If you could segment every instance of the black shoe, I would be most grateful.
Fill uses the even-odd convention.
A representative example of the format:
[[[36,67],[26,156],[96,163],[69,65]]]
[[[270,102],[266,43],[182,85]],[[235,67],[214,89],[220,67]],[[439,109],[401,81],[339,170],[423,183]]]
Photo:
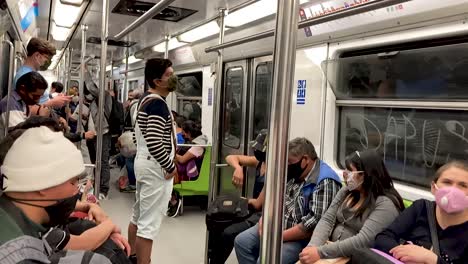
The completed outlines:
[[[180,199],[177,199],[177,202],[174,204],[170,204],[169,207],[167,214],[167,216],[174,218],[178,215],[181,206],[181,202]]]
[[[129,259],[132,264],[137,264],[137,259],[136,254],[132,254],[134,255],[131,255],[130,254]]]

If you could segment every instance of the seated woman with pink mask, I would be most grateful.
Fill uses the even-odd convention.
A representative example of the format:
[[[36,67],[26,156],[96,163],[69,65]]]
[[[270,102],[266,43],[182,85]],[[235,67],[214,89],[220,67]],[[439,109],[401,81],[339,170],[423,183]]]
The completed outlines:
[[[431,190],[435,197],[435,202],[428,202],[422,199],[416,201],[408,208],[386,229],[375,237],[375,248],[390,254],[395,258],[404,263],[431,264],[468,264],[468,164],[460,161],[453,161],[443,166],[438,170],[432,183]],[[437,231],[437,237],[431,234],[427,206],[434,212],[435,224]],[[437,239],[435,244],[432,238]]]

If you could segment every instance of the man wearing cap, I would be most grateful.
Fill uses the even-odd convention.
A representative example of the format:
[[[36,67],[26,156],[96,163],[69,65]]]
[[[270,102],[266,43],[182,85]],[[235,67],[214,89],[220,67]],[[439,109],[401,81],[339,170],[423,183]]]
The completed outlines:
[[[289,142],[288,151],[288,158],[287,181],[284,200],[284,223],[282,254],[282,258],[281,262],[286,264],[295,263],[299,260],[299,254],[305,246],[309,243],[311,234],[320,219],[330,205],[334,197],[338,192],[341,187],[341,180],[334,170],[324,162],[318,158],[315,148],[311,142],[305,138],[295,138]],[[239,234],[235,239],[235,250],[237,258],[240,264],[254,264],[259,263],[260,245],[260,241],[262,234],[262,219],[260,219],[256,225]]]
[[[214,254],[212,258],[213,263],[225,263],[231,253],[234,246],[234,240],[237,235],[246,230],[256,225],[261,216],[261,212],[265,196],[263,188],[265,178],[266,166],[267,130],[263,128],[254,140],[250,143],[254,153],[254,156],[239,155],[230,155],[226,157],[226,161],[234,170],[232,182],[236,187],[241,187],[244,182],[243,167],[252,167],[256,168],[256,173],[252,199],[249,199],[249,207],[256,212],[243,222],[234,224],[225,229],[222,234],[222,239],[218,240],[222,242],[213,250]]]
[[[76,262],[80,264],[85,257],[90,261],[83,263],[111,263],[108,259],[101,255],[83,251],[63,251],[53,252],[49,244],[42,239],[49,227],[63,224],[77,205],[79,197],[79,178],[86,173],[81,154],[71,142],[65,138],[61,132],[54,132],[48,128],[43,126],[26,130],[13,143],[5,156],[1,169],[3,181],[2,186],[3,193],[0,197],[0,225],[3,229],[0,233],[0,263],[49,263],[52,259],[59,263],[71,263]],[[2,141],[1,149],[9,148]]]

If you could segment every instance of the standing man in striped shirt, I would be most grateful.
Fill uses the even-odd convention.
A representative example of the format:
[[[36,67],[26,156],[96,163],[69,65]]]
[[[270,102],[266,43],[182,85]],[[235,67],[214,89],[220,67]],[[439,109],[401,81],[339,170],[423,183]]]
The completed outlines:
[[[153,241],[159,230],[164,215],[167,211],[173,185],[173,178],[178,174],[174,163],[176,142],[174,123],[171,112],[166,102],[166,97],[176,89],[178,81],[177,76],[173,74],[172,61],[165,59],[149,59],[145,67],[145,79],[150,87],[138,104],[137,122],[135,126],[135,135],[137,146],[137,152],[134,165],[136,177],[136,200],[131,221],[128,228],[129,240],[132,250],[131,261],[140,264],[149,264],[151,260],[151,254]]]

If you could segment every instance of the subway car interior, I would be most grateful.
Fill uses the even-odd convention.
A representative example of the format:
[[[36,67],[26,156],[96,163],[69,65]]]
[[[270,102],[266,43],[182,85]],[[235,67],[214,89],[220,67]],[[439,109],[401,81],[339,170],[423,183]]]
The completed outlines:
[[[408,209],[419,206],[416,201],[423,199],[435,204],[441,253],[434,251],[437,262],[402,257],[404,248],[387,252],[380,241],[374,245],[401,263],[468,263],[466,236],[457,250],[447,250],[446,231],[440,221],[442,204],[458,203],[458,234],[468,234],[468,167],[463,167],[468,151],[468,6],[467,0],[108,0],[0,0],[0,88],[6,107],[0,103],[2,139],[12,134],[19,111],[26,119],[50,109],[45,116],[59,115],[65,133],[75,133],[82,139],[73,142],[82,154],[88,176],[79,183],[83,201],[97,203],[132,249],[125,253],[132,256],[128,263],[147,263],[143,252],[148,245],[150,263],[388,263],[384,262],[356,262],[349,245],[372,248],[373,243],[354,240],[332,249],[332,245],[344,239],[335,236],[343,216],[344,234],[355,227],[351,222],[363,203],[372,208],[359,215],[362,222],[355,233],[362,236],[375,207],[382,201],[373,186],[381,185],[383,196],[394,190],[396,199]],[[249,218],[240,215],[244,205],[260,217],[251,225],[256,246],[247,249],[244,233],[228,238],[214,236],[218,231],[220,211],[237,218],[228,223],[247,223]],[[52,107],[38,100],[28,105],[17,85],[31,72],[37,72],[47,81],[46,98]],[[338,197],[345,190],[351,218],[336,213],[331,224],[335,229],[326,234],[333,243],[320,247],[315,237]],[[437,183],[439,177],[444,178],[445,164],[460,164],[448,169],[461,171],[454,180]],[[311,199],[323,199],[324,212],[309,212],[320,205],[306,196],[332,181],[322,194],[310,195]],[[382,168],[384,181],[364,163],[368,154]],[[290,240],[293,230],[308,235],[298,251]],[[8,196],[8,184],[13,185],[7,164],[3,164],[4,194]],[[375,238],[381,241],[396,222],[389,221]],[[5,255],[0,251],[0,263],[16,263]],[[148,185],[145,171],[159,178]],[[24,114],[16,105],[22,100],[26,102]],[[360,183],[351,187],[361,177],[375,177]],[[417,242],[406,238],[401,247]],[[39,38],[41,44],[37,50],[31,47]],[[152,238],[142,235],[148,227]],[[218,246],[230,239],[231,246]],[[321,176],[328,169],[333,176]],[[165,76],[171,68],[175,74]],[[312,190],[305,188],[311,180]]]

